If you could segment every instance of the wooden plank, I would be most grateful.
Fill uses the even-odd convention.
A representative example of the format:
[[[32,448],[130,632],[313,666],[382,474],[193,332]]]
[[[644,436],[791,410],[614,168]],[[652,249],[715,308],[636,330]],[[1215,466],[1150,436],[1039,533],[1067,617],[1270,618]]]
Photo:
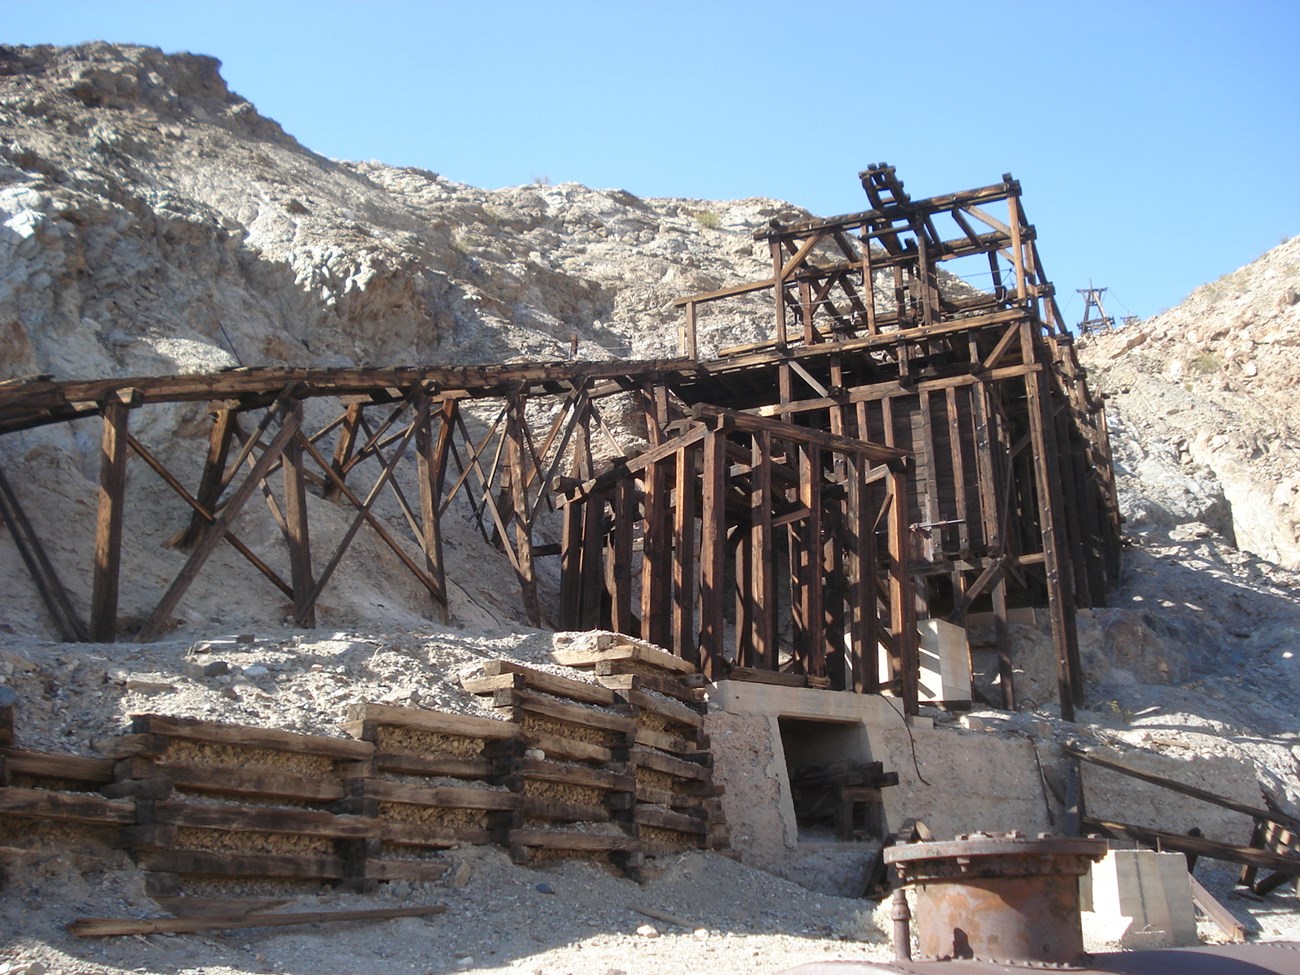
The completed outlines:
[[[772,511],[774,500],[772,485],[772,431],[761,431],[753,435],[751,451],[754,468],[751,478],[751,557],[750,574],[751,580],[753,664],[761,670],[775,671],[777,662],[777,641],[776,618],[777,612],[776,577],[774,561]]]
[[[345,481],[347,473],[353,465],[352,457],[360,422],[362,422],[365,403],[358,401],[347,404],[340,428],[339,436],[336,442],[330,467],[338,477],[338,482],[330,481],[326,485],[323,497],[328,501],[337,501],[341,493],[339,484]]]
[[[552,651],[552,659],[561,664],[580,668],[593,667],[598,663],[609,661],[631,661],[679,674],[688,675],[697,673],[697,669],[693,664],[657,647],[642,643],[622,643],[610,647],[591,650],[560,648]]]
[[[519,810],[522,816],[528,819],[538,819],[573,823],[580,822],[607,822],[611,820],[611,812],[607,807],[525,795],[521,799]]]
[[[1077,759],[1120,774],[1159,786],[1173,792],[1245,814],[1255,819],[1268,821],[1300,831],[1300,820],[1278,811],[1251,806],[1157,774],[1143,771],[1096,754],[1066,744],[1063,751]]]
[[[114,781],[114,760],[57,753],[53,753],[5,748],[0,756],[7,774],[29,776],[34,778],[78,782],[97,786]]]
[[[663,465],[655,463],[648,467],[644,480],[643,515],[643,544],[641,582],[641,638],[657,645],[666,646],[671,645],[670,591],[671,587],[669,539],[668,489]],[[655,449],[664,450],[667,445]]]
[[[627,691],[626,699],[637,711],[644,710],[657,714],[670,721],[685,725],[693,730],[703,729],[704,718],[699,712],[668,697],[664,697],[634,689]]]
[[[523,607],[526,617],[533,626],[541,626],[542,620],[532,553],[532,522],[527,488],[535,473],[526,462],[528,454],[525,449],[526,397],[522,392],[512,398],[512,408],[505,430],[507,463],[510,474],[510,494],[513,505],[516,566],[521,588]]]
[[[635,719],[627,716],[611,713],[582,705],[567,703],[526,690],[510,688],[494,692],[497,707],[513,707],[571,724],[618,734],[628,734],[636,728],[637,723]]]
[[[724,679],[793,687],[807,687],[808,683],[806,675],[747,667],[740,667],[732,666],[728,671]]]
[[[633,736],[633,743],[669,752],[686,755],[695,755],[707,750],[709,746],[708,737],[698,734],[688,737],[657,731],[643,727],[638,727]]]
[[[603,706],[613,706],[617,701],[617,696],[609,689],[599,684],[556,675],[508,660],[490,660],[484,662],[484,672],[488,677],[510,674],[519,676],[527,688],[565,698]]]
[[[130,919],[94,918],[79,919],[66,927],[69,933],[81,937],[130,936],[170,933],[183,933],[240,928],[255,928],[428,916],[443,913],[446,909],[442,904],[429,906],[318,912],[300,912],[276,914],[243,913],[221,916],[180,918]]]
[[[522,779],[558,782],[608,791],[631,791],[634,786],[634,778],[630,773],[551,761],[528,758],[515,760],[513,772]]]
[[[528,749],[540,750],[548,758],[592,762],[598,764],[607,764],[615,760],[614,751],[608,747],[561,737],[556,735],[531,732],[526,730],[521,733],[522,741]]]
[[[239,832],[245,831],[293,835],[304,835],[337,839],[360,839],[375,835],[378,823],[372,818],[336,814],[321,810],[232,804],[213,804],[171,799],[153,803],[151,815],[154,822],[181,827]]]
[[[129,404],[119,396],[103,404],[103,425],[101,443],[101,462],[90,625],[90,637],[95,642],[113,642],[116,638],[122,534],[124,521],[126,463],[128,443]]]
[[[1246,927],[1228,910],[1189,872],[1188,877],[1195,906],[1218,926],[1223,935],[1232,943],[1242,943],[1247,940],[1248,932]]]
[[[637,806],[633,813],[633,818],[636,823],[674,831],[704,836],[708,830],[708,823],[697,816],[643,804]]]
[[[343,860],[337,857],[310,857],[263,853],[206,853],[199,850],[139,850],[135,854],[136,867],[165,874],[181,874],[201,876],[236,876],[240,878],[280,878],[304,880],[341,880],[343,876]]]
[[[467,779],[490,779],[499,773],[499,763],[489,758],[430,754],[419,754],[396,751],[376,752],[374,761],[376,769],[383,773],[407,775],[440,776]]]
[[[636,838],[615,834],[598,834],[564,830],[512,829],[508,838],[510,844],[532,848],[584,852],[634,852],[640,847]]]
[[[421,542],[426,558],[426,568],[430,577],[436,582],[438,591],[432,594],[435,612],[444,624],[450,619],[449,601],[446,584],[443,539],[440,518],[440,503],[444,492],[447,463],[454,431],[456,400],[447,400],[440,404],[436,412],[428,413],[418,428],[416,445],[420,499]],[[436,438],[431,435],[430,426],[435,414],[440,422]]]
[[[348,720],[356,722],[373,722],[377,724],[418,730],[437,734],[489,740],[504,740],[517,737],[519,733],[518,727],[508,722],[490,718],[364,702],[349,706],[347,713]]]
[[[126,759],[118,766],[129,766],[133,774],[128,778],[145,781],[156,777],[165,780],[177,789],[221,795],[313,801],[324,802],[343,798],[345,791],[341,782],[334,777],[304,776],[262,769],[207,766],[142,759]],[[120,780],[119,785],[129,784]]]
[[[633,747],[629,753],[629,764],[654,770],[681,779],[704,783],[710,782],[711,773],[707,765],[685,759],[646,747]]]
[[[1058,693],[1062,720],[1073,721],[1075,707],[1083,704],[1083,678],[1078,649],[1071,562],[1060,551],[1064,536],[1064,524],[1056,475],[1057,467],[1055,435],[1050,413],[1050,398],[1044,374],[1040,372],[1024,377],[1033,449],[1034,477],[1047,585],[1050,623],[1057,660]],[[1033,330],[1027,320],[1022,326],[1022,344],[1029,359],[1033,347]],[[1018,262],[1018,276],[1024,273]]]
[[[381,801],[440,808],[511,811],[517,808],[521,797],[514,793],[486,789],[446,786],[430,787],[372,779],[360,780],[359,787],[365,798],[372,798]]]
[[[133,730],[141,734],[153,734],[223,745],[257,748],[328,757],[343,760],[365,760],[373,755],[373,745],[367,742],[263,728],[148,713],[131,714]]]
[[[1287,856],[1247,847],[1220,843],[1203,838],[1162,831],[1136,825],[1084,817],[1081,824],[1087,829],[1100,830],[1136,841],[1155,849],[1178,852],[1223,861],[1247,864],[1266,869],[1276,870],[1292,876],[1300,876],[1300,857]]]
[[[268,912],[292,902],[292,898],[248,897],[165,896],[156,894],[151,897],[162,909],[178,917],[207,918],[214,916],[243,916]]]
[[[0,788],[0,815],[77,822],[92,824],[125,825],[135,821],[135,802],[127,799],[109,799],[96,795],[7,786]]]
[[[382,881],[405,880],[415,882],[433,882],[443,877],[452,867],[448,862],[440,860],[388,860],[371,858],[366,860],[364,866],[364,878],[370,880]]]
[[[598,676],[601,685],[615,692],[623,692],[635,689],[651,690],[691,704],[697,705],[704,700],[704,692],[702,688],[687,687],[675,678],[640,674],[614,674]],[[598,675],[602,668],[598,665],[597,670]]]

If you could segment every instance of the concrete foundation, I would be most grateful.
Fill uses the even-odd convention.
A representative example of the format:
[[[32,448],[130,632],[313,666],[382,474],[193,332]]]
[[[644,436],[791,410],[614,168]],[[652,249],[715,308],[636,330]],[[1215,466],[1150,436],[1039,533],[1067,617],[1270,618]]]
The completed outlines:
[[[843,857],[843,869],[827,867],[831,874],[848,876],[862,857],[861,844],[826,842],[826,837],[800,837],[789,782],[788,768],[839,760],[880,761],[886,770],[899,773],[899,785],[883,790],[884,829],[894,831],[906,819],[922,819],[939,838],[967,832],[1020,830],[1030,835],[1051,830],[1032,744],[1025,739],[966,732],[952,727],[936,728],[931,718],[914,717],[910,729],[903,721],[900,704],[880,696],[830,692],[748,682],[722,681],[710,688],[708,726],[715,758],[714,780],[726,787],[722,800],[734,846],[750,864],[779,874]],[[817,850],[804,857],[796,852],[815,845]],[[807,886],[822,887],[792,875]]]
[[[1088,920],[1089,931],[1095,936],[1124,948],[1180,947],[1198,944],[1196,921],[1185,857],[1181,854],[1139,850],[1111,850],[1102,861],[1093,864],[1087,885],[1090,890],[1091,916]]]

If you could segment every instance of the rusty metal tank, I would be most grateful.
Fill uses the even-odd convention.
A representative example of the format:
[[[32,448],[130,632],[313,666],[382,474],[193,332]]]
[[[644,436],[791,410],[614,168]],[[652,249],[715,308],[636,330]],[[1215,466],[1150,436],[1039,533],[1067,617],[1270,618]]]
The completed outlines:
[[[1270,943],[1238,944],[1104,953],[1091,956],[1086,967],[1070,969],[1071,975],[1300,975],[1300,944],[1277,942]],[[779,975],[1034,975],[1036,968],[979,961],[909,962],[898,963],[847,961],[809,963],[785,970]]]
[[[1065,838],[1045,833],[1034,839],[1014,831],[1006,834],[971,833],[949,841],[932,841],[895,846],[885,851],[885,860],[895,868],[902,883],[915,890],[915,918],[920,955],[928,959],[973,959],[990,962],[1071,966],[1081,964],[1084,958],[1078,879],[1089,871],[1091,862],[1104,858],[1108,845],[1101,839]]]

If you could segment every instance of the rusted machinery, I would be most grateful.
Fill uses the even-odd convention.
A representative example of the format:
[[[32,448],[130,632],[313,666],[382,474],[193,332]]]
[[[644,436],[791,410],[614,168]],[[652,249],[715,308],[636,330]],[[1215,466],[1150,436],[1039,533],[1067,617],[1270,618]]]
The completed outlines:
[[[1034,839],[1015,832],[1007,834],[974,833],[951,840],[898,845],[885,851],[886,862],[894,866],[902,883],[915,891],[919,944],[922,955],[932,959],[971,959],[1062,965],[1079,964],[1084,954],[1080,911],[1079,878],[1088,872],[1091,862],[1104,858],[1108,846],[1103,839],[1069,838],[1046,834]]]

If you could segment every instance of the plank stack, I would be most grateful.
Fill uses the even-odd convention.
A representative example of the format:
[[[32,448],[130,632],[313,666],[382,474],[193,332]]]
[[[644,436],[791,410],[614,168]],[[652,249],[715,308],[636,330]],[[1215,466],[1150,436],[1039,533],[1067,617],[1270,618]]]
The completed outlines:
[[[491,699],[491,704],[519,730],[519,752],[512,764],[510,781],[521,802],[507,841],[514,860],[525,863],[570,855],[605,859],[635,876],[640,865],[640,846],[630,825],[635,783],[627,768],[627,755],[637,722],[622,711],[617,694],[600,685],[505,661],[487,661],[483,676],[462,681],[468,691]]]
[[[373,824],[362,817],[336,812],[351,779],[367,773],[373,750],[369,742],[149,714],[133,717],[132,733],[109,742],[104,748],[115,761],[113,782],[101,790],[110,798],[135,800],[134,823],[123,828],[122,839],[148,877],[149,892],[165,896],[242,892],[253,882],[327,882],[359,887],[365,883],[367,864],[350,856],[355,845],[373,833]]]
[[[631,818],[644,855],[659,856],[694,848],[726,849],[730,844],[719,800],[721,789],[712,784],[712,760],[702,714],[703,678],[692,663],[646,643],[619,636],[602,635],[594,648],[557,649],[552,656],[561,664],[591,670],[599,683],[617,694],[622,708],[636,720],[627,764],[635,780],[636,801]]]
[[[520,799],[506,787],[505,777],[519,732],[519,727],[499,720],[413,708],[364,703],[349,708],[345,731],[374,747],[369,774],[351,780],[343,807],[376,823],[375,833],[364,841],[365,876],[368,881],[402,879],[422,882],[439,878],[446,868],[433,852],[461,844],[502,843]]]

